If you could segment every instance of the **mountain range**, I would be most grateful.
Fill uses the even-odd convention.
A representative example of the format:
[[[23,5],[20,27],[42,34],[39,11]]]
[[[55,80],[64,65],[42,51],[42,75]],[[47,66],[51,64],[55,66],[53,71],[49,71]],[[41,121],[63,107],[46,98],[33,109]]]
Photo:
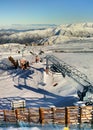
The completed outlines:
[[[0,42],[1,44],[6,43],[18,43],[22,44],[26,43],[30,44],[34,42],[34,43],[38,44],[42,44],[46,43],[51,44],[59,44],[64,42],[69,43],[70,41],[77,42],[79,40],[86,40],[90,39],[93,40],[93,23],[76,23],[78,24],[73,24],[57,25],[52,24],[50,25],[45,24],[41,25],[42,24],[34,25],[18,25],[4,26],[0,26]]]

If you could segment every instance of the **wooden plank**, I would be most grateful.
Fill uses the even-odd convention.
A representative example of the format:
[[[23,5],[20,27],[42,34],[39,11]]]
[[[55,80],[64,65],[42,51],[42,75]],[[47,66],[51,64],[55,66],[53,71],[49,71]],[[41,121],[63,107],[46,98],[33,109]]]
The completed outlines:
[[[4,111],[2,110],[0,110],[0,122],[4,121]]]
[[[93,106],[84,106],[86,107],[82,107],[81,122],[81,123],[88,122],[92,122],[93,118],[92,117]]]
[[[40,117],[39,112],[39,108],[33,108],[29,109],[29,122],[36,123],[40,123]]]
[[[15,100],[11,102],[11,106],[12,110],[19,108],[25,108],[26,107],[26,103],[25,100],[19,100],[15,101]]]
[[[4,121],[11,122],[17,122],[15,111],[11,110],[4,110]]]
[[[78,122],[78,107],[77,106],[73,106],[71,107],[67,107],[67,113],[68,111],[67,118],[68,124],[77,124]]]

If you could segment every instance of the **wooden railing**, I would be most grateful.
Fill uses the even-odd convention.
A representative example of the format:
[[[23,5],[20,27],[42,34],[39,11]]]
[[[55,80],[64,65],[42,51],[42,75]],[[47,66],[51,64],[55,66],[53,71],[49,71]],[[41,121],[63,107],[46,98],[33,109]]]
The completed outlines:
[[[47,108],[26,108],[11,110],[0,110],[0,122],[15,122],[15,123],[19,121],[21,121],[38,124],[50,124],[50,123],[54,124],[58,124],[67,125],[74,124],[89,123],[93,123],[93,106],[83,106],[81,107],[73,106],[71,107],[63,107],[57,108],[59,107]]]

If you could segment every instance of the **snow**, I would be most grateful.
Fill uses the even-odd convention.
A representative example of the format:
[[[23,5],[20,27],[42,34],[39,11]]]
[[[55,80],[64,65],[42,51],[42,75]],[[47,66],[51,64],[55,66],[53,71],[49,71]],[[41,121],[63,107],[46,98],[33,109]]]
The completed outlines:
[[[81,90],[82,92],[82,86],[76,82],[76,81],[71,78],[67,76],[65,78],[59,73],[55,73],[51,71],[50,70],[48,75],[45,71],[46,65],[46,61],[44,58],[46,55],[51,54],[57,57],[61,60],[72,66],[73,66],[79,70],[83,73],[86,74],[90,81],[91,83],[93,80],[93,66],[92,68],[93,60],[92,61],[93,53],[75,53],[71,52],[65,53],[57,52],[53,51],[59,49],[64,49],[69,51],[73,51],[73,49],[84,48],[86,51],[88,47],[91,51],[90,46],[92,49],[92,43],[80,43],[80,42],[75,44],[74,43],[58,45],[44,46],[37,46],[39,47],[33,46],[28,46],[24,49],[23,56],[22,54],[22,50],[24,46],[24,45],[13,44],[4,46],[5,45],[0,45],[0,109],[11,109],[11,102],[14,100],[25,100],[26,102],[26,106],[27,108],[34,107],[46,107],[57,106],[55,107],[69,106],[74,105],[74,103],[78,101],[77,90]],[[12,68],[12,64],[8,61],[8,56],[12,55],[14,59],[18,59],[19,60],[23,57],[24,57],[29,61],[30,65],[29,69],[24,70],[20,69],[21,68],[15,69]],[[45,53],[39,56],[43,58],[43,62],[41,62],[35,63],[35,56],[30,53],[31,50],[34,54],[38,54],[42,49]],[[20,50],[20,54],[17,53],[17,50]],[[12,50],[10,52],[10,46]]]
[[[82,93],[83,88],[82,86],[70,77],[66,75],[65,79],[60,73],[55,73],[51,71],[49,71],[48,75],[45,71],[46,65],[46,61],[45,56],[48,55],[53,55],[55,56],[69,65],[72,66],[80,71],[86,75],[91,84],[93,84],[93,50],[93,23],[78,23],[80,24],[61,25],[52,27],[50,26],[43,30],[26,31],[24,32],[14,33],[10,35],[9,34],[10,39],[16,38],[20,39],[28,37],[33,38],[43,37],[42,41],[40,38],[39,44],[40,43],[48,42],[50,44],[47,46],[29,46],[31,45],[26,46],[23,44],[14,43],[2,44],[0,46],[0,109],[11,109],[11,102],[14,100],[25,100],[26,102],[26,106],[27,108],[34,107],[45,107],[58,106],[56,107],[69,106],[74,105],[78,100],[77,92],[79,89]],[[21,68],[14,69],[12,65],[8,59],[9,56],[11,56],[20,63],[20,60],[23,58],[27,59],[27,61],[29,61],[30,66],[28,69],[24,70],[20,69]],[[35,63],[35,56],[38,55],[42,58],[42,62]],[[45,52],[43,54],[39,55],[40,51],[41,51]],[[19,26],[12,25],[17,29]],[[29,24],[26,29],[30,28]],[[7,27],[8,29],[11,27]],[[5,25],[4,28],[5,30]],[[22,30],[22,25],[21,28]],[[7,35],[6,38],[8,37]],[[91,37],[86,37],[89,36]]]
[[[0,28],[1,28],[0,32],[1,36],[1,42],[2,40],[1,44],[4,40],[6,43],[8,39],[9,42],[13,42],[13,41],[21,43],[22,42],[27,41],[27,39],[30,39],[30,41],[34,41],[36,44],[40,44],[47,43],[50,45],[64,43],[75,42],[75,43],[79,42],[78,43],[86,42],[90,43],[88,42],[93,42],[93,23],[76,23],[78,24],[58,25],[59,26],[46,25],[46,28],[45,25],[39,26],[41,25],[36,25],[34,26],[38,28],[36,29],[31,31],[32,28],[33,30],[33,26],[31,25],[19,25],[5,26],[1,26]],[[4,31],[1,30],[5,29],[4,30]],[[11,29],[9,30],[6,29]],[[28,41],[30,44],[29,40]],[[28,29],[30,30],[27,30]]]

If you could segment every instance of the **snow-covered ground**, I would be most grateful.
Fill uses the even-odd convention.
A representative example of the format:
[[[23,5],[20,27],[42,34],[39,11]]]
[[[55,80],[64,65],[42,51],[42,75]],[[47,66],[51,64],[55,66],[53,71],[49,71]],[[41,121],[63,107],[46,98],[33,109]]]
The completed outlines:
[[[74,80],[70,77],[66,76],[65,78],[59,73],[54,73],[50,71],[49,70],[49,74],[46,74],[45,70],[46,66],[46,61],[44,58],[47,55],[53,55],[57,57],[65,62],[70,65],[73,66],[86,75],[91,83],[93,82],[93,52],[92,54],[93,47],[92,43],[88,42],[86,43],[82,43],[78,42],[80,43],[73,43],[56,45],[46,46],[37,46],[39,47],[33,46],[27,46],[16,44],[16,46],[12,45],[13,44],[0,45],[0,109],[11,109],[11,102],[14,100],[20,100],[22,99],[26,101],[26,106],[27,108],[34,107],[44,107],[59,106],[57,107],[64,106],[69,106],[73,105],[74,102],[78,101],[77,91],[78,89],[82,89],[81,85]],[[17,69],[12,69],[12,65],[8,59],[9,56],[13,56],[14,59],[18,59],[18,61],[23,57],[24,57],[29,61],[30,65],[29,69],[23,70],[19,68]],[[38,53],[42,50],[44,53],[39,57],[43,58],[43,61],[38,63],[35,63],[35,55],[32,55],[32,51],[35,54],[40,54]],[[73,50],[75,51],[80,50],[80,52],[73,52]],[[64,50],[67,52],[60,52]],[[54,84],[57,83],[56,87]],[[17,52],[20,51],[20,53]],[[79,49],[82,48],[81,50]]]

